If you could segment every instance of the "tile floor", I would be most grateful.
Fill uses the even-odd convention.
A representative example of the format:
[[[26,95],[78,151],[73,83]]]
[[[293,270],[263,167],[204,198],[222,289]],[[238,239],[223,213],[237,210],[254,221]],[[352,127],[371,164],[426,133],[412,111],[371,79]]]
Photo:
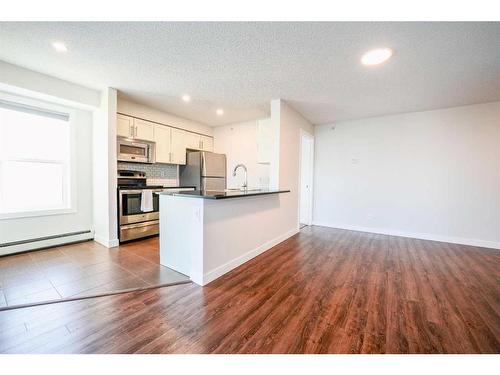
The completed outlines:
[[[148,287],[189,281],[188,277],[159,264],[159,248],[158,237],[123,244],[118,247],[109,249],[95,242],[91,241],[51,248],[22,254],[0,257],[0,308],[32,303],[62,299],[72,297],[92,296],[114,292],[127,289]]]

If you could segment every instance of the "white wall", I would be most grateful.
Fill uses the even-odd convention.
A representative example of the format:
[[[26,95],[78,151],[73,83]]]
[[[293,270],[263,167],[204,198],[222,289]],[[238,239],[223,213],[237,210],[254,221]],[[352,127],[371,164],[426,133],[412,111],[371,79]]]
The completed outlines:
[[[228,188],[234,188],[242,186],[244,179],[244,174],[242,170],[238,170],[236,178],[232,176],[232,172],[237,164],[243,163],[248,168],[248,187],[269,187],[269,164],[264,164],[258,163],[258,120],[233,124],[214,128],[214,152],[227,154],[227,184]]]
[[[213,129],[207,125],[186,119],[164,112],[121,98],[118,95],[117,111],[120,113],[152,121],[171,126],[206,135],[211,136],[213,135]]]
[[[76,192],[77,198],[75,212],[48,216],[5,219],[0,220],[0,243],[7,243],[44,237],[70,233],[88,231],[92,229],[92,170],[90,161],[92,157],[92,113],[82,110],[76,110],[72,119],[76,132],[76,176]],[[34,243],[14,246],[0,249],[0,255],[35,248],[39,245],[49,246],[53,243]],[[37,189],[37,184],[43,184],[43,181],[33,181],[33,189]],[[91,233],[84,236],[80,236],[79,239],[92,237]]]
[[[279,179],[280,157],[280,139],[281,117],[281,107],[283,102],[278,99],[276,100],[272,100],[270,104],[271,110],[270,123],[272,136],[274,139],[274,148],[270,152],[270,161],[271,167],[269,172],[270,188],[276,189],[279,188]]]
[[[272,180],[271,188],[280,188],[291,192],[270,196],[238,199],[218,202],[201,202],[204,212],[204,220],[205,230],[203,234],[207,255],[203,260],[203,276],[194,277],[193,281],[203,284],[210,281],[295,234],[299,229],[299,187],[300,165],[300,146],[301,130],[313,135],[314,131],[313,126],[283,100],[278,99],[271,102],[271,121],[276,144],[272,153],[269,175]],[[242,160],[249,151],[253,155],[249,165],[257,161],[257,137],[256,122],[248,122],[215,129],[215,147],[217,151],[226,152],[231,164],[237,159]],[[245,241],[237,241],[248,232],[248,228],[252,228],[253,235]],[[176,227],[171,232],[174,236]],[[186,209],[185,215],[189,215]]]
[[[313,136],[314,132],[313,125],[284,101],[280,99],[271,101],[271,122],[276,134],[274,137],[277,144],[268,172],[270,188],[290,189],[290,193],[280,195],[280,219],[275,222],[276,235],[288,233],[298,228],[299,203],[300,155],[300,145],[301,129]],[[214,128],[215,151],[227,154],[229,173],[235,164],[246,160],[249,168],[249,186],[259,186],[259,181],[251,174],[256,174],[258,179],[259,173],[255,165],[257,161],[257,122],[253,121]],[[241,176],[234,180],[229,174],[228,187],[241,184]]]
[[[282,189],[290,189],[291,193],[282,195],[282,224],[287,228],[298,228],[299,222],[299,201],[300,193],[299,189],[300,181],[300,144],[301,130],[313,135],[314,131],[313,125],[290,106],[282,100],[279,100],[279,109],[280,133],[279,142],[280,146],[279,153],[279,187]]]
[[[92,133],[93,119],[92,112],[100,106],[100,92],[95,90],[27,69],[0,61],[0,90],[9,93],[23,96],[65,106],[75,110],[75,126],[77,134],[76,150],[77,190],[77,204],[75,213],[26,218],[0,220],[0,243],[26,240],[75,232],[81,232],[93,229],[92,216],[92,168],[91,164],[92,156]],[[85,234],[6,247],[0,249],[0,255],[42,247],[55,245],[69,241],[79,240],[92,237],[93,233]],[[34,182],[34,189],[37,183],[43,182]]]
[[[0,61],[0,89],[11,93],[23,95],[33,98],[55,102],[71,106],[92,108],[99,107],[100,103],[100,95],[99,91],[88,88],[50,76],[14,65]]]
[[[317,126],[315,130],[315,166],[314,223],[321,225],[352,229],[500,248],[500,102],[342,122],[331,125]]]

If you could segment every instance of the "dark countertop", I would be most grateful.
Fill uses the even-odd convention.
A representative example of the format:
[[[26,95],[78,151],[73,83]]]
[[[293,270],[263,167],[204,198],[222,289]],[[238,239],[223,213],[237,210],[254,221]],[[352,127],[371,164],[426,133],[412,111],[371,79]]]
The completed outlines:
[[[159,192],[156,194],[163,195],[169,195],[183,197],[187,197],[207,199],[224,199],[246,197],[253,196],[268,195],[272,194],[287,193],[291,190],[267,189],[254,190],[250,189],[245,191],[241,190],[227,191],[205,191],[197,190],[193,191],[175,192]]]
[[[193,186],[162,186],[158,185],[150,186],[143,186],[139,187],[135,186],[131,186],[121,185],[123,186],[118,186],[118,190],[125,190],[125,189],[129,190],[148,189],[163,189],[167,190],[172,189],[186,188],[195,189],[195,187]]]

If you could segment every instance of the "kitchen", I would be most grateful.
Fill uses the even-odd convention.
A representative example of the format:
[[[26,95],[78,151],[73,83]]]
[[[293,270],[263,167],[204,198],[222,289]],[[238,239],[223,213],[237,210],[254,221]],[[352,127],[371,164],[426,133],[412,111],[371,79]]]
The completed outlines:
[[[231,203],[244,201],[252,210],[262,204],[263,213],[279,210],[280,200],[277,194],[290,192],[276,187],[278,138],[277,125],[268,117],[253,121],[212,128],[123,98],[124,93],[117,92],[115,117],[116,129],[116,155],[108,163],[115,166],[115,183],[116,231],[111,241],[102,241],[96,229],[94,235],[95,245],[90,246],[71,233],[63,236],[41,237],[33,241],[11,242],[2,247],[2,251],[42,248],[36,253],[20,253],[16,264],[3,269],[14,274],[7,284],[13,287],[3,290],[3,308],[85,297],[181,283],[190,280],[203,285],[266,250],[296,232],[295,228],[287,229],[284,237],[282,228],[269,224],[277,219],[276,212],[269,222],[265,216],[254,215],[254,223],[239,223],[235,227],[217,228],[214,233],[239,233],[251,226],[269,232],[243,246],[244,242],[233,236],[238,245],[227,244],[234,249],[233,253],[222,250],[223,256],[214,255],[211,265],[209,252],[203,256],[203,248],[209,248],[209,243],[200,242],[196,253],[208,262],[207,268],[194,269],[201,263],[197,255],[187,256],[192,249],[185,250],[194,234],[199,232],[195,222],[186,222],[186,210],[181,208],[179,212],[167,207],[163,201],[196,196],[199,204],[209,206],[212,199],[237,218],[238,212],[247,213],[248,209]],[[37,258],[50,257],[50,261],[39,266]],[[28,263],[30,267],[17,267],[18,262]],[[60,248],[47,247],[57,240]],[[182,227],[176,225],[184,219]]]
[[[244,224],[238,219],[239,212],[249,211],[243,205],[242,198],[252,197],[247,204],[255,209],[256,205],[263,204],[262,213],[269,213],[272,207],[279,209],[279,199],[267,197],[271,195],[290,192],[286,189],[271,188],[262,184],[270,179],[259,178],[260,185],[248,186],[248,171],[246,165],[234,161],[236,165],[227,165],[226,154],[214,153],[214,141],[212,137],[121,113],[117,113],[117,146],[119,205],[119,242],[160,234],[160,264],[187,275],[198,284],[204,285],[285,239],[275,234],[261,235],[262,240],[243,245],[238,228],[246,231],[248,227],[271,228],[271,223],[277,218],[266,219],[266,215],[253,214],[253,222]],[[228,206],[224,210],[233,215],[238,223],[224,227],[207,229],[197,227],[195,217],[200,218],[200,206],[210,207],[208,200],[219,200],[240,197],[234,207],[230,202],[218,203],[214,207]],[[257,138],[255,143],[248,142],[258,156],[258,162],[252,164],[269,167],[270,161],[264,158],[272,152],[273,144],[269,129],[272,125],[270,118],[256,121],[253,127],[266,136]],[[205,253],[204,248],[217,247],[224,242],[228,242],[225,246],[232,249],[232,254],[228,254],[228,250],[220,249],[216,250],[226,254],[208,266],[194,269],[205,261],[210,264],[210,249]],[[205,232],[221,233],[225,241],[220,237],[211,239],[213,245],[195,240],[199,249],[190,240],[196,238],[196,233]],[[192,204],[197,202],[201,204],[196,212],[192,211]],[[135,216],[125,211],[129,207],[135,207]],[[264,200],[255,202],[256,196],[266,196]],[[232,177],[231,186],[227,186],[227,175]],[[234,243],[230,243],[228,233],[233,233]],[[143,201],[151,202],[145,211]],[[182,202],[187,202],[187,207],[181,207]],[[241,248],[235,251],[235,245]],[[126,178],[127,173],[132,177]],[[194,200],[188,198],[202,198]]]
[[[333,22],[307,23],[46,22],[0,23],[0,131],[0,353],[498,353],[498,271],[499,227],[500,93],[497,79],[499,24],[478,22]]]

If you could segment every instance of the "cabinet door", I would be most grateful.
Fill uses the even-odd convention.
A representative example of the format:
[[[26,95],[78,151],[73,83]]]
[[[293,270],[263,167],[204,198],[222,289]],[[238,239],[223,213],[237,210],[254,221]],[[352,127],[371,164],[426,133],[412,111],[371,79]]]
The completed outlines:
[[[175,164],[186,165],[186,153],[185,138],[186,132],[182,130],[171,128],[171,163]]]
[[[133,132],[133,118],[125,115],[117,114],[117,135],[119,136],[131,138],[133,137],[132,130]]]
[[[202,148],[204,151],[208,151],[213,152],[213,138],[205,136],[201,136]]]
[[[142,140],[153,141],[154,141],[154,130],[155,124],[147,121],[138,119],[134,119],[134,127],[135,129],[134,134],[134,138]]]
[[[158,163],[170,163],[171,161],[170,154],[171,156],[171,130],[168,126],[156,125],[154,127],[154,140],[156,143],[156,150],[155,148],[156,156],[155,161]]]
[[[196,150],[200,150],[201,148],[201,139],[200,135],[194,133],[186,132],[185,139],[185,147],[188,149]]]

